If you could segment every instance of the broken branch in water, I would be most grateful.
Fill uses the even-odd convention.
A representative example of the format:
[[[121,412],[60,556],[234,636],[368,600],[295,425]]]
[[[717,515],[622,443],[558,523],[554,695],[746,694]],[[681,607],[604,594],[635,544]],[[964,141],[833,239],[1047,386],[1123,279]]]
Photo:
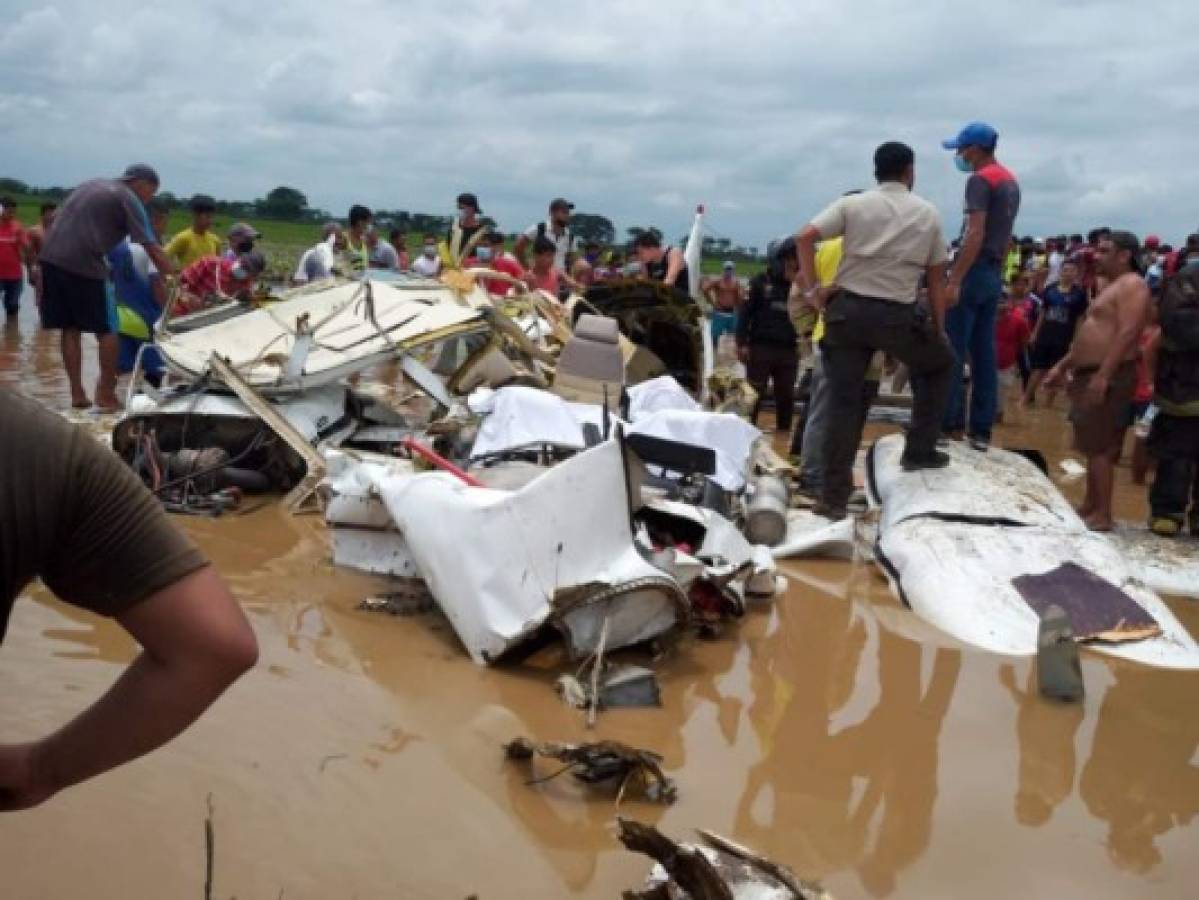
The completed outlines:
[[[700,849],[683,846],[668,838],[654,827],[621,817],[618,822],[620,842],[630,851],[645,854],[660,864],[674,882],[693,900],[734,900],[733,891]],[[624,900],[638,900],[661,895],[651,892],[624,892]]]

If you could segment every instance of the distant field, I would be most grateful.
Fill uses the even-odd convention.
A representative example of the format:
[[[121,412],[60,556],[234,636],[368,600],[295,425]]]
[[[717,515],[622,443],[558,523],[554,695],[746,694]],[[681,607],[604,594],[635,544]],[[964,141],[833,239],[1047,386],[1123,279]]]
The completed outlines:
[[[257,247],[266,255],[268,276],[287,279],[294,271],[300,255],[319,239],[321,226],[317,223],[285,221],[247,217],[246,222],[264,235]],[[39,208],[44,201],[42,197],[17,195],[12,198],[17,204],[17,218],[29,226],[37,221]],[[172,235],[190,225],[191,215],[187,209],[180,208],[171,212],[168,220],[167,233]],[[739,276],[751,276],[765,269],[762,260],[737,261],[737,271]],[[701,270],[705,275],[720,274],[723,257],[709,256],[703,259]],[[214,220],[214,231],[223,237],[235,220],[227,215],[217,215]]]

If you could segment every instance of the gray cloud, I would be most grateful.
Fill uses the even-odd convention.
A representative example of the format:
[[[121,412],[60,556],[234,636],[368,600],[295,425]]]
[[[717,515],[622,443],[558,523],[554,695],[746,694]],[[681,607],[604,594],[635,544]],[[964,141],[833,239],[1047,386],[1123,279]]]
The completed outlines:
[[[1001,131],[1000,157],[1022,178],[1026,196],[1017,229],[1026,234],[1081,230],[1100,223],[1157,231],[1173,241],[1199,226],[1199,174],[1190,162],[1196,138],[1190,3],[1162,0],[1147,14],[1113,2],[1020,1],[975,8],[945,0],[903,5],[874,0],[854,4],[625,2],[586,4],[461,0],[449,6],[354,0],[333,4],[302,0],[253,9],[225,0],[198,5],[9,0],[0,23],[0,113],[5,123],[3,172],[36,183],[68,184],[142,158],[157,164],[170,190],[250,199],[283,182],[302,188],[315,203],[338,211],[359,200],[382,207],[448,212],[459,189],[474,189],[501,225],[514,231],[543,214],[547,198],[561,194],[624,225],[653,223],[680,235],[696,202],[706,202],[716,231],[752,245],[795,227],[847,188],[870,184],[870,154],[882,139],[904,139],[918,151],[918,190],[940,206],[949,232],[957,230],[962,182],[938,142],[974,117],[987,119]]]

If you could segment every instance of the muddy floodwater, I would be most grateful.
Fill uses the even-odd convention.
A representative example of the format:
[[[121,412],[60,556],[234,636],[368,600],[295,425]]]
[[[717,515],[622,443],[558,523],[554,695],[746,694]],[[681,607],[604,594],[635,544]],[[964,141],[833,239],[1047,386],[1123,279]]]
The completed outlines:
[[[659,751],[679,787],[679,801],[666,809],[627,799],[620,810],[682,838],[699,826],[733,837],[825,884],[836,898],[1199,897],[1199,673],[1156,670],[1084,651],[1085,702],[1068,707],[1039,699],[1032,662],[960,648],[906,612],[871,566],[836,562],[786,563],[788,590],[709,643],[689,640],[656,666],[662,685],[662,709],[602,712],[594,732],[552,690],[564,662],[552,647],[517,667],[487,669],[474,666],[435,613],[402,618],[357,611],[357,602],[384,587],[380,580],[333,569],[323,523],[266,505],[237,517],[177,520],[211,557],[243,603],[259,637],[262,661],[186,734],[156,754],[62,794],[39,810],[0,817],[1,895],[13,898],[201,898],[204,894],[204,820],[211,797],[215,835],[215,899],[613,897],[642,882],[648,864],[616,845],[613,800],[590,796],[567,778],[528,787],[526,771],[503,763],[499,745],[515,736],[570,740],[611,738]],[[40,737],[99,695],[135,653],[135,645],[112,623],[67,607],[36,587],[16,606],[0,658],[0,743]],[[0,380],[61,409],[67,397],[54,336],[37,332],[28,296],[19,326],[0,331]],[[1054,463],[1070,453],[1062,412],[1036,410],[1021,428],[1000,428],[998,443],[1039,446]],[[1118,514],[1143,517],[1143,494],[1122,465]],[[1171,608],[1191,632],[1199,635],[1199,604],[1170,600]]]

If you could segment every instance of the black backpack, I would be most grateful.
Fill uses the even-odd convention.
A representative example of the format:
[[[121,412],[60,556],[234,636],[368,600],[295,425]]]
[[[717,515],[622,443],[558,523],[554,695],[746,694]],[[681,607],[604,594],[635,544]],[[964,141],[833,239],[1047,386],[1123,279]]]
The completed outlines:
[[[1199,264],[1193,263],[1184,267],[1168,279],[1163,290],[1158,309],[1163,345],[1173,351],[1185,353],[1199,352]]]

